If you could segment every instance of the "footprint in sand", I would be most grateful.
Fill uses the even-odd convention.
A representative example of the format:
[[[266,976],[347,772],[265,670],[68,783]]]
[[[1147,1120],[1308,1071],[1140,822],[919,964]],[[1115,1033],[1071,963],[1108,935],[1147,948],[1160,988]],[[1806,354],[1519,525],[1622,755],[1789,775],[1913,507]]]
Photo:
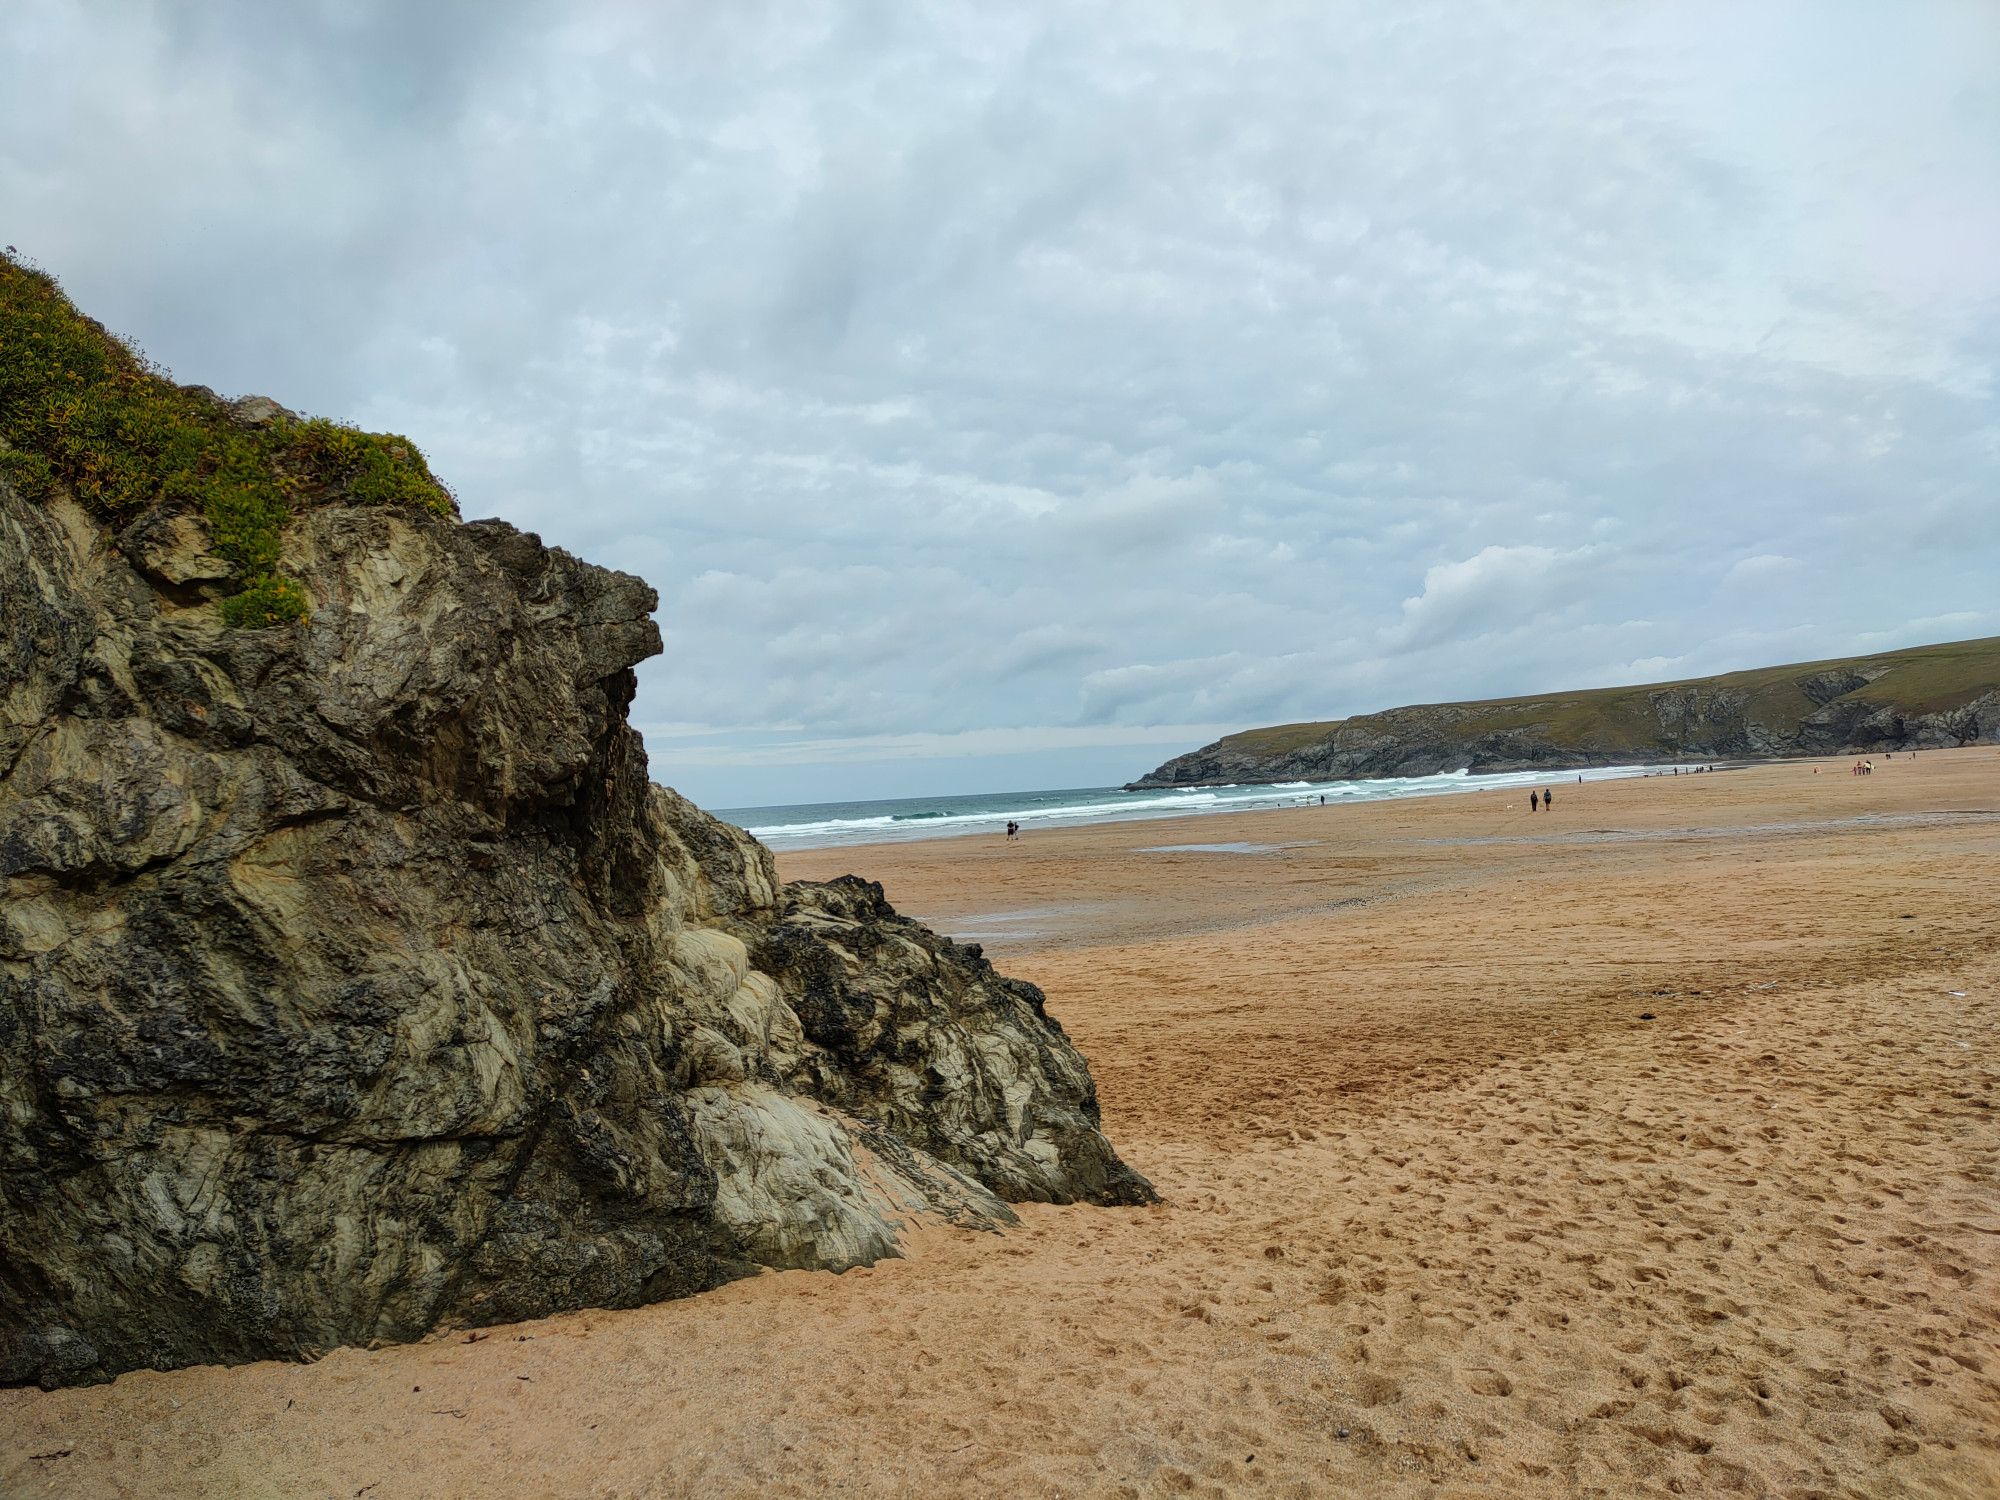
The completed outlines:
[[[1513,1388],[1511,1381],[1501,1372],[1487,1368],[1466,1371],[1462,1379],[1466,1388],[1476,1394],[1495,1397],[1511,1396]]]
[[[1371,1408],[1391,1404],[1399,1400],[1402,1395],[1401,1383],[1388,1377],[1372,1374],[1363,1374],[1354,1381],[1355,1399],[1358,1405]]]

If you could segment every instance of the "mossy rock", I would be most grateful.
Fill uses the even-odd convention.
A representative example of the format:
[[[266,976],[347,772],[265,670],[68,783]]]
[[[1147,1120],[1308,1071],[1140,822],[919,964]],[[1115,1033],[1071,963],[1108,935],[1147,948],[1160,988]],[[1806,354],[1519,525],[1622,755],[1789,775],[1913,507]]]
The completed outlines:
[[[44,498],[62,487],[106,524],[122,525],[156,504],[185,505],[200,512],[215,552],[233,565],[235,589],[222,603],[222,618],[233,627],[266,628],[302,619],[310,607],[304,589],[279,571],[281,529],[298,505],[336,498],[351,503],[407,506],[455,517],[457,504],[412,442],[397,435],[368,433],[334,421],[283,416],[264,425],[247,424],[209,391],[179,386],[160,368],[73,307],[52,275],[0,254],[0,474],[29,498]]]

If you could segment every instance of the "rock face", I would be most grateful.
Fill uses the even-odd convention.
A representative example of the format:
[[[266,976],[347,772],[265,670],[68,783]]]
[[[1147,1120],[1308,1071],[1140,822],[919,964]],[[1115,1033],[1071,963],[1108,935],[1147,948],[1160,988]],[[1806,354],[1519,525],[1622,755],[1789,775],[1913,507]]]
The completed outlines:
[[[31,503],[0,482],[0,1381],[82,1382],[138,1367],[283,1356],[585,1306],[625,1306],[687,1294],[764,1266],[844,1268],[895,1253],[899,1226],[916,1214],[993,1227],[1012,1219],[1003,1199],[1141,1204],[1154,1195],[1104,1140],[1090,1074],[1035,990],[896,914],[861,880],[780,886],[766,849],[649,781],[641,741],[625,722],[637,662],[661,648],[646,584],[581,562],[505,525],[329,501],[291,521],[283,563],[313,600],[302,624],[264,632],[223,628],[210,601],[218,576],[199,516],[156,508],[113,536],[66,498]]]
[[[1679,683],[1480,702],[1406,707],[1337,721],[1245,731],[1173,759],[1128,785],[1128,789],[1244,783],[1427,775],[1464,769],[1493,772],[1712,759],[1881,752],[1991,742],[2000,738],[2000,637],[1889,653],[1847,661],[1778,667]]]

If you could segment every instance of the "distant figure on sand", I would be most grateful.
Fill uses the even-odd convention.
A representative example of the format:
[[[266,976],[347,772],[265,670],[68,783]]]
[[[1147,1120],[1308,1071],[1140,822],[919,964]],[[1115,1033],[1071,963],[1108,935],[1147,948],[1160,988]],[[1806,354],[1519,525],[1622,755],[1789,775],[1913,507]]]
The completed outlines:
[[[1011,820],[1006,825],[1006,837],[1010,840],[1016,839],[1018,832],[1018,823]]]
[[[1531,813],[1539,810],[1540,796],[1539,792],[1531,791]]]
[[[1553,789],[1544,789],[1542,794],[1543,806],[1544,811],[1552,810],[1553,800]]]

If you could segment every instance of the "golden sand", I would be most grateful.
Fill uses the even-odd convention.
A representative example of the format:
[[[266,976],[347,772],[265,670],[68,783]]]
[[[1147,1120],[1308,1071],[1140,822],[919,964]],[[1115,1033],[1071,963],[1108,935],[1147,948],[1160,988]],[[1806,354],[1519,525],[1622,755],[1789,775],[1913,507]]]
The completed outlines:
[[[819,852],[781,860],[788,877],[861,871],[943,932],[980,936],[1003,969],[1036,981],[1093,1064],[1111,1137],[1167,1199],[1148,1210],[1029,1207],[1006,1236],[923,1230],[905,1260],[843,1275],[773,1273],[677,1304],[566,1317],[321,1361],[137,1374],[81,1391],[0,1391],[0,1493],[84,1496],[734,1496],[739,1495],[2000,1496],[2000,750],[1879,759],[1866,780],[1833,761],[1559,788],[1555,812],[1530,815],[1525,792],[1283,811]],[[1161,846],[1218,843],[1262,850],[1157,852]]]

